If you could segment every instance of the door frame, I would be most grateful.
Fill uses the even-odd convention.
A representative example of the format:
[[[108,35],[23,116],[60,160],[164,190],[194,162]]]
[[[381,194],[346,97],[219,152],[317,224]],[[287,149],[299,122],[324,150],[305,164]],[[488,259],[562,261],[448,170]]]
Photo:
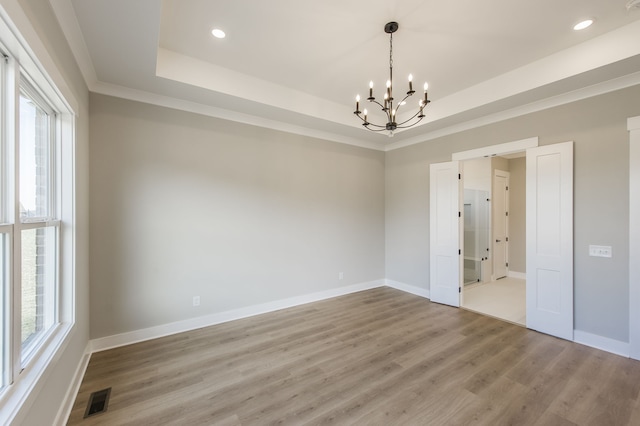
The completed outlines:
[[[472,160],[484,157],[489,158],[491,157],[517,153],[525,151],[530,148],[534,148],[538,146],[539,137],[533,137],[520,140],[464,151],[453,153],[451,159],[455,162],[461,162],[467,160]],[[463,304],[464,292],[459,292],[459,304]],[[490,226],[490,233],[492,236],[493,230],[493,223]],[[460,265],[461,273],[460,271],[460,280],[462,275],[462,265]],[[463,284],[461,281],[458,285],[463,288]],[[460,232],[460,239],[462,240],[462,232]],[[491,254],[491,262],[493,262],[493,255]],[[433,226],[432,222],[429,226]],[[491,188],[494,186],[491,183]],[[462,242],[460,244],[462,247]]]
[[[538,147],[538,138],[534,137],[513,142],[480,148],[476,149],[452,154],[452,160],[459,161],[483,157],[490,157],[509,154],[517,152],[526,151]],[[573,330],[574,325],[572,320],[571,330]],[[573,241],[571,238],[571,244],[573,247]],[[571,300],[571,304],[573,304],[575,300]],[[570,215],[573,216],[573,210]]]

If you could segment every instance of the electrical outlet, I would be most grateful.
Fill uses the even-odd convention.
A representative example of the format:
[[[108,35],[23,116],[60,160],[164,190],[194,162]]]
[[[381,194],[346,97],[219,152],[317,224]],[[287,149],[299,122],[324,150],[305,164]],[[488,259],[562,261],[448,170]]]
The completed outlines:
[[[343,272],[339,272],[338,277],[339,280],[342,280],[344,278],[344,274]]]
[[[611,258],[612,256],[612,247],[610,246],[606,246],[590,245],[589,248],[589,256]]]
[[[195,307],[200,305],[200,296],[194,296],[193,299],[193,306]]]

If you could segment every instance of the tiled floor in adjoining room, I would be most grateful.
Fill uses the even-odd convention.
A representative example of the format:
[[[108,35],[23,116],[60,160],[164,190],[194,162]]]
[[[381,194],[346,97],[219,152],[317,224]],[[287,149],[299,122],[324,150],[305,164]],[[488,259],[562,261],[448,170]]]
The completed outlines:
[[[479,284],[475,284],[465,287],[464,291],[462,307],[480,313],[522,325],[526,325],[526,309],[525,280],[507,277],[496,281]]]

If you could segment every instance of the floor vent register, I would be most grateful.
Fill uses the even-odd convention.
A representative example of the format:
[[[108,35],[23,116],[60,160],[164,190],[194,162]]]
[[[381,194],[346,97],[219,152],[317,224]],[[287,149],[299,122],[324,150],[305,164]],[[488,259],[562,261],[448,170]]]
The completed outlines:
[[[90,417],[104,412],[107,410],[109,398],[110,396],[111,388],[107,388],[99,391],[93,392],[90,396],[87,407],[85,413],[84,418]]]

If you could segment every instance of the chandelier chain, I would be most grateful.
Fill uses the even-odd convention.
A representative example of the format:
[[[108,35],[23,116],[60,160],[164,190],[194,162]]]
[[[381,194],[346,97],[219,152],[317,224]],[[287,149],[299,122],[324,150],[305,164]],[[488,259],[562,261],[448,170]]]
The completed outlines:
[[[391,33],[390,36],[390,48],[389,65],[391,71],[393,67],[393,33]]]

